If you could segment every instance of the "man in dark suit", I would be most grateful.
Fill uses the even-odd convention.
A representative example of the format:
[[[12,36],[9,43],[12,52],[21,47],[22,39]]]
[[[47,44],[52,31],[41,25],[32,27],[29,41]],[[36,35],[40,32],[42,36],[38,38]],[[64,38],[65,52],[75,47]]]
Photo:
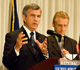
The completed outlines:
[[[52,54],[51,56],[50,52],[47,42],[47,37],[35,31],[39,24],[41,15],[41,10],[39,6],[33,3],[31,4],[26,5],[23,9],[23,13],[22,15],[24,23],[24,25],[19,29],[12,32],[6,34],[5,44],[4,48],[3,59],[3,64],[10,70],[26,70],[34,65],[35,65],[40,62],[46,59],[47,58],[52,57]]]
[[[77,42],[74,40],[66,36],[65,33],[69,23],[69,16],[67,15],[68,14],[62,11],[59,12],[57,12],[54,16],[53,20],[52,25],[54,28],[54,32],[60,34],[62,36],[61,40],[61,44],[59,41],[60,38],[58,36],[54,35],[52,35],[48,37],[49,43],[49,45],[52,51],[52,54],[59,58],[63,58],[64,57],[61,51],[60,47],[60,45],[65,56],[67,54],[73,54],[71,53],[76,54],[77,54],[76,47]],[[75,58],[79,59],[78,56]]]

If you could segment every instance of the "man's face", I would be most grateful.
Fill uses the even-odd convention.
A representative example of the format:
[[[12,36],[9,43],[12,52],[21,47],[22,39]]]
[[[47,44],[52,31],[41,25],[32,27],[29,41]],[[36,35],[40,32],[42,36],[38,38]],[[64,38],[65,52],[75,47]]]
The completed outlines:
[[[53,26],[55,31],[56,32],[62,35],[64,35],[68,26],[68,19],[64,19],[60,17],[57,17],[55,23],[52,23]]]
[[[27,17],[24,16],[23,19],[25,23],[24,25],[31,31],[37,30],[35,29],[38,27],[40,20],[41,14],[40,10],[41,9],[37,10],[28,9]]]

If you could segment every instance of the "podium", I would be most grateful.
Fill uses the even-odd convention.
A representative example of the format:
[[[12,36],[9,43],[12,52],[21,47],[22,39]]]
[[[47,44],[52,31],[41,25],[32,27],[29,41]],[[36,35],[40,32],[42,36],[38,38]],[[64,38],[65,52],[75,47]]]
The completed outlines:
[[[29,70],[54,70],[54,65],[57,64],[58,64],[58,62],[59,58],[49,58],[35,65],[28,69]]]
[[[64,68],[67,68],[65,70],[72,70],[68,68],[72,68],[74,70],[74,68],[79,68],[75,70],[80,70],[80,66],[79,65],[80,65],[80,61],[79,60],[59,60],[59,58],[48,58],[48,59],[46,59],[43,61],[31,67],[32,67],[26,70],[64,70]],[[63,69],[62,69],[63,68]]]

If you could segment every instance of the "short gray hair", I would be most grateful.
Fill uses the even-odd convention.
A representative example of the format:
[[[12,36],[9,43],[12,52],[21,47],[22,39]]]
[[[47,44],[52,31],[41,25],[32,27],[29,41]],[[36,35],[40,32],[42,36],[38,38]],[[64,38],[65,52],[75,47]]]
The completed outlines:
[[[30,3],[32,4],[27,4],[23,9],[22,15],[23,13],[27,18],[27,13],[28,9],[36,10],[40,9],[41,11],[40,6],[36,5],[38,4]]]

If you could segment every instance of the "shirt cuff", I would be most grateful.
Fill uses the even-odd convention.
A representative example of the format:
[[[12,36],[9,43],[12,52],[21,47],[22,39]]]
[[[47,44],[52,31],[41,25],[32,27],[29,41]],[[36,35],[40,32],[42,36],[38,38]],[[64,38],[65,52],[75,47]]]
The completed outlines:
[[[21,55],[20,54],[19,52],[21,51],[17,51],[15,48],[14,46],[14,49],[17,56]]]
[[[48,59],[49,57],[49,53],[47,51],[47,55],[43,54],[44,57],[45,55],[45,59]]]

